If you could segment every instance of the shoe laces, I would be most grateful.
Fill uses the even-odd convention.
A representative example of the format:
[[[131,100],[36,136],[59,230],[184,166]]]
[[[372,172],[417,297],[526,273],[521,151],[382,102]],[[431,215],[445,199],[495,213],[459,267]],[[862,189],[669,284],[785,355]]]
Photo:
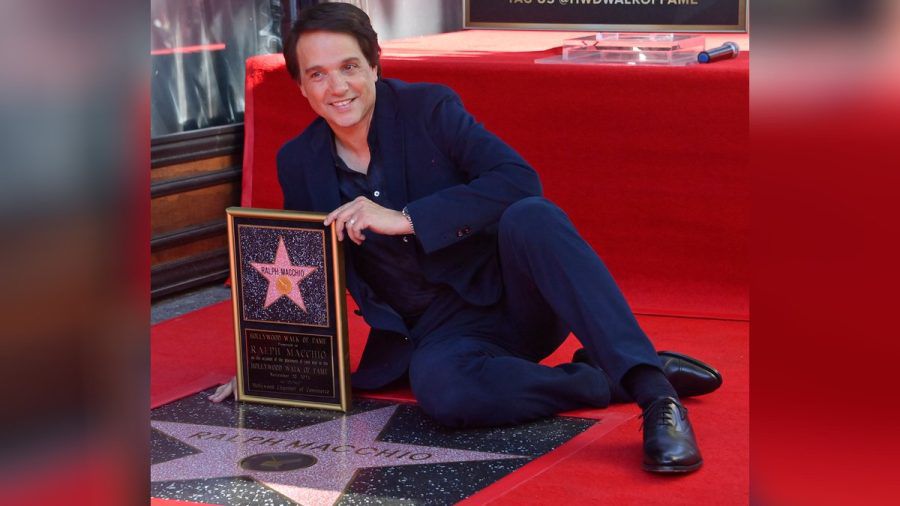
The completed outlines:
[[[640,417],[642,420],[639,431],[643,430],[645,423],[649,420],[659,426],[676,426],[675,414],[677,413],[683,421],[687,414],[687,408],[672,397],[665,397],[656,400],[644,409]],[[669,404],[675,404],[676,410],[669,409]]]

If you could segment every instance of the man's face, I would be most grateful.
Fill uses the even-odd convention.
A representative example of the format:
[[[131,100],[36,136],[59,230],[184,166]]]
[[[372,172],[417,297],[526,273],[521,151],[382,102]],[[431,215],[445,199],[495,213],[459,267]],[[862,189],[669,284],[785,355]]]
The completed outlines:
[[[374,109],[377,74],[375,67],[370,67],[355,38],[348,34],[323,31],[318,31],[303,34],[297,44],[297,53],[300,72],[300,89],[316,113],[323,117],[335,132],[351,131],[357,128],[366,129]]]

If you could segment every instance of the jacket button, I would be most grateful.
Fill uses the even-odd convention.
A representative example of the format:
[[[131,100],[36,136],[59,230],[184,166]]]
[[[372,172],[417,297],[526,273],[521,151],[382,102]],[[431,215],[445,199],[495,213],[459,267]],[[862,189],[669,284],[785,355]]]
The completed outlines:
[[[404,236],[403,235],[402,240],[404,243],[408,243],[409,241],[408,236]]]
[[[466,226],[457,231],[457,237],[462,237],[470,233],[470,227]]]

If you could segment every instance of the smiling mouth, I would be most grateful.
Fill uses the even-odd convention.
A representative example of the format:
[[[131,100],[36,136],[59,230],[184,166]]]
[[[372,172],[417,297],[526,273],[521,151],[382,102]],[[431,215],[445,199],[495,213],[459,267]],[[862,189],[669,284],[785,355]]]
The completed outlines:
[[[350,98],[352,99],[348,99],[340,101],[332,102],[331,105],[338,108],[344,108],[350,105],[350,103],[354,101],[356,99],[354,98]]]

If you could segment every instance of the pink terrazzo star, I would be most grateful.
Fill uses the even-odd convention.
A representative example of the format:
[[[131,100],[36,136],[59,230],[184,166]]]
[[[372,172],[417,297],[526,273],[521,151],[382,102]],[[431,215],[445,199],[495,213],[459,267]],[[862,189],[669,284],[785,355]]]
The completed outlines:
[[[291,264],[283,239],[280,235],[274,262],[270,264],[251,262],[252,266],[269,281],[264,308],[268,308],[282,296],[286,296],[305,312],[307,311],[300,288],[300,282],[314,272],[318,268],[310,266],[295,266]]]
[[[329,506],[335,503],[360,468],[462,462],[523,458],[523,456],[389,442],[377,440],[398,407],[391,406],[287,431],[273,431],[157,421],[151,421],[152,427],[195,448],[198,453],[151,465],[151,482],[247,476],[295,501],[307,506]],[[249,469],[241,464],[249,459],[263,461],[254,469]],[[293,464],[306,460],[307,464],[302,467]]]

